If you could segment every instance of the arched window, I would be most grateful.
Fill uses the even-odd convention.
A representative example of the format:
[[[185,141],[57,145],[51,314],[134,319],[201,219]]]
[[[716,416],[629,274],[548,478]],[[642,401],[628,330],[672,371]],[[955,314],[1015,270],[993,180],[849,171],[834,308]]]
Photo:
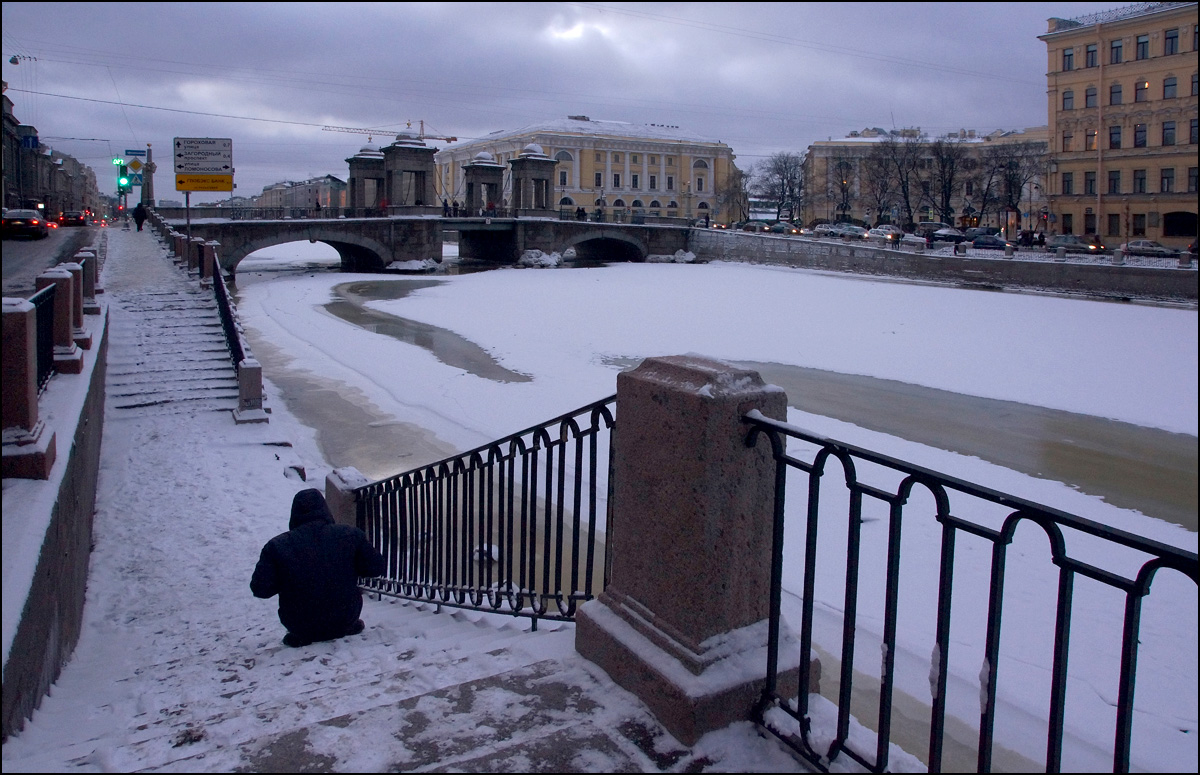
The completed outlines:
[[[673,200],[669,202],[668,207],[670,209],[677,209],[678,205],[676,201],[674,200]]]
[[[567,151],[563,150],[556,153],[554,157],[554,161],[559,162],[567,162],[569,163],[574,161],[573,156]]]
[[[620,199],[618,199],[614,201],[613,206],[616,207],[624,207],[626,206],[624,200]]]
[[[641,200],[634,200],[631,206],[634,208],[642,208],[645,206],[644,205]]]
[[[707,169],[709,166],[705,160],[701,159],[696,161],[692,164],[694,169]]]
[[[700,202],[697,206],[697,208],[701,210],[705,210],[709,209],[708,203],[704,202]]]
[[[651,208],[660,208],[661,206],[660,202],[657,200],[653,200],[650,205]]]
[[[569,206],[575,204],[570,197],[562,197],[559,202],[560,206]]]

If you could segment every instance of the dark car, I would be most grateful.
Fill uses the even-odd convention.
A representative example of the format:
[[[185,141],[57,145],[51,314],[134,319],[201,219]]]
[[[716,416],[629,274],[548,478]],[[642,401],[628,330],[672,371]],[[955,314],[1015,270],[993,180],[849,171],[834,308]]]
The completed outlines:
[[[967,239],[972,240],[976,237],[981,236],[998,236],[1001,230],[997,227],[988,227],[972,227],[965,230],[964,234]]]
[[[62,213],[58,219],[59,226],[85,226],[89,223],[86,214],[79,211],[68,211]]]
[[[972,248],[981,249],[985,249],[1004,250],[1009,247],[1016,249],[1016,245],[1011,242],[994,235],[981,235],[975,237],[970,243]]]
[[[788,222],[780,221],[770,227],[770,233],[793,235],[800,233],[800,228]]]
[[[1047,240],[1046,247],[1048,251],[1056,251],[1061,248],[1068,252],[1074,252],[1098,254],[1104,252],[1104,246],[1090,234],[1085,237],[1069,234],[1053,236]]]
[[[5,212],[3,216],[2,230],[3,238],[20,237],[29,237],[35,239],[42,239],[48,236],[49,228],[45,220],[37,210],[29,209],[12,209]]]

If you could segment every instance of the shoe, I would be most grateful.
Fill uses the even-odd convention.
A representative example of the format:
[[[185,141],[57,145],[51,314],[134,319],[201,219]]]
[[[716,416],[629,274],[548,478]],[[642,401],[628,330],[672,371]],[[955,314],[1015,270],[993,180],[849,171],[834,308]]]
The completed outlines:
[[[289,631],[284,637],[282,642],[287,646],[295,648],[306,646],[311,644],[312,642],[301,637]]]
[[[355,635],[364,631],[365,627],[363,620],[359,619],[347,629],[346,636]]]

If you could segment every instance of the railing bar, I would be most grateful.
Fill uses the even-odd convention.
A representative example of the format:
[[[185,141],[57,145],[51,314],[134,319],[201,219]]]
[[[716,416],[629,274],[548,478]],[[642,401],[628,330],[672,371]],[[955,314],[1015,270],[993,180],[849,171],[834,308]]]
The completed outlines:
[[[1051,688],[1047,740],[1046,772],[1061,772],[1062,739],[1064,730],[1067,670],[1068,666],[1074,573],[1070,568],[1060,566],[1056,614],[1053,663],[1051,674]]]
[[[889,516],[888,554],[886,570],[882,669],[876,757],[876,768],[884,772],[888,767],[894,676],[895,654],[903,509],[902,501],[898,499],[892,503]]]
[[[934,680],[930,735],[929,768],[930,772],[940,772],[946,708],[946,694],[948,667],[948,655],[955,540],[955,528],[951,525],[943,523],[939,572],[939,588],[937,606],[937,618],[933,662]]]
[[[982,701],[977,759],[979,772],[990,772],[994,732],[996,688],[998,671],[999,645],[1001,632],[1007,543],[997,542],[992,546],[992,562],[984,653],[984,662],[980,669],[981,693]]]
[[[847,552],[840,675],[837,730],[835,739],[830,749],[829,758],[834,758],[839,750],[843,750],[849,735],[853,678],[854,648],[857,625],[857,593],[859,577],[859,560],[861,536],[861,494],[852,485],[850,495],[847,534]],[[847,476],[853,476],[853,468],[849,468]]]
[[[1114,749],[1113,772],[1129,772],[1135,683],[1138,652],[1142,594],[1139,590],[1126,593],[1125,613],[1123,622],[1122,655],[1120,670]]]

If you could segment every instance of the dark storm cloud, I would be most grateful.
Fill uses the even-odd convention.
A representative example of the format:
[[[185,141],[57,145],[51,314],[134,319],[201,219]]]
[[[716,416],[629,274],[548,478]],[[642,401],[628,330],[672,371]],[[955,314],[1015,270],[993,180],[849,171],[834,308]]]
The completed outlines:
[[[1045,45],[1037,40],[1050,16],[1073,17],[1113,6],[1095,3],[963,4],[959,3],[499,4],[332,4],[262,3],[220,4],[3,3],[4,75],[18,118],[52,138],[51,145],[101,168],[110,154],[151,143],[165,155],[174,136],[233,137],[240,194],[253,194],[272,182],[321,174],[346,175],[345,159],[367,141],[365,136],[320,131],[322,124],[386,129],[373,140],[384,142],[407,122],[425,121],[427,132],[466,139],[572,114],[637,123],[673,124],[732,145],[743,168],[776,151],[802,151],[811,142],[871,126],[919,126],[933,134],[964,128],[1020,128],[1045,124]]]

